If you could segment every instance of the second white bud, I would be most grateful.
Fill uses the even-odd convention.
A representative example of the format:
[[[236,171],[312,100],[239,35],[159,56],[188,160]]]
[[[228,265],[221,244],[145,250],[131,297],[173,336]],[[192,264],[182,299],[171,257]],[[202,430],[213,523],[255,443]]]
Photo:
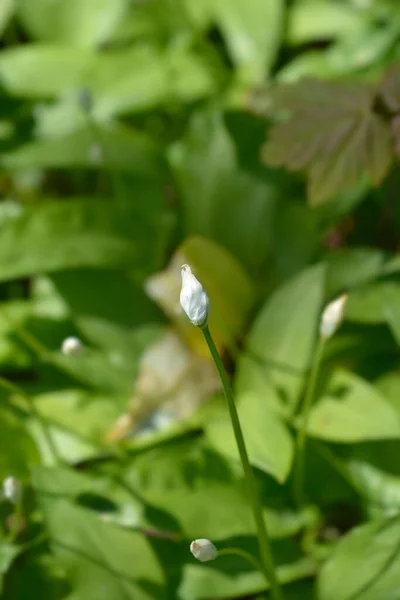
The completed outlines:
[[[320,323],[320,334],[322,338],[327,339],[333,335],[340,325],[343,319],[344,315],[344,310],[347,299],[347,294],[343,294],[333,301],[329,303],[323,311]]]
[[[63,341],[62,346],[62,354],[69,356],[76,356],[81,354],[83,350],[83,344],[78,338],[74,337],[68,337]]]
[[[194,275],[189,265],[184,264],[181,269],[182,285],[180,296],[180,302],[181,306],[193,325],[203,328],[207,325],[210,307],[209,298],[202,285]]]
[[[201,562],[205,562],[210,561],[216,559],[218,555],[218,551],[214,544],[210,540],[206,539],[198,539],[191,542],[190,550],[194,557]]]

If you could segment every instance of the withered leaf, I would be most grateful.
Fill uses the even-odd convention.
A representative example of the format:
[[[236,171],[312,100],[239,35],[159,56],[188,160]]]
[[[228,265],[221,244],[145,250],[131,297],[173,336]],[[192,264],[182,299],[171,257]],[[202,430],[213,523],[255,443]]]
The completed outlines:
[[[357,83],[341,83],[304,80],[296,84],[279,86],[273,94],[273,105],[276,112],[282,114],[282,119],[270,129],[268,139],[262,150],[263,161],[272,166],[285,167],[294,171],[305,171],[308,177],[308,196],[311,205],[317,205],[329,200],[338,194],[352,187],[366,174],[374,185],[379,184],[387,172],[393,156],[392,142],[389,126],[381,116],[373,110],[377,91],[375,86]]]
[[[400,65],[396,65],[389,70],[386,74],[379,88],[379,92],[384,102],[388,108],[392,112],[396,112],[400,111]]]

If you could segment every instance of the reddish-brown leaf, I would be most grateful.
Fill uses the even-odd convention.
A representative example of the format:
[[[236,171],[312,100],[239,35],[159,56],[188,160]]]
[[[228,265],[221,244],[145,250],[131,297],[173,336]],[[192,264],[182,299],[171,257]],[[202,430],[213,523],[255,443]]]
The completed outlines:
[[[393,153],[389,126],[373,109],[376,93],[374,86],[357,83],[337,83],[305,80],[288,86],[280,86],[273,95],[273,104],[278,115],[282,114],[286,118],[272,127],[262,153],[264,161],[273,166],[284,167],[296,171],[305,171],[308,176],[309,201],[313,206],[326,201],[357,183],[363,175],[367,174],[374,185],[379,184],[389,168]]]

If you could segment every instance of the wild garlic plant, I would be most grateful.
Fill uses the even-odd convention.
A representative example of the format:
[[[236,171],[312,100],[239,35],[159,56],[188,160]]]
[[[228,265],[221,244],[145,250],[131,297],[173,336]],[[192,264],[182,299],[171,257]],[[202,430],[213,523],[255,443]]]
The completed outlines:
[[[249,499],[257,529],[260,557],[260,562],[251,555],[238,548],[226,549],[224,553],[241,554],[262,570],[270,587],[272,600],[282,600],[283,596],[276,572],[269,538],[263,514],[262,506],[253,470],[250,463],[242,430],[230,383],[222,361],[208,326],[208,319],[210,312],[210,304],[208,296],[202,285],[192,272],[190,266],[185,264],[181,267],[182,284],[180,299],[181,306],[193,325],[200,327],[206,341],[220,377],[228,407],[232,427],[241,461]],[[192,541],[191,550],[195,557],[202,561],[215,559],[218,554],[214,545],[207,539]]]
[[[328,304],[324,310],[321,317],[319,327],[319,334],[309,377],[307,383],[306,390],[300,416],[300,423],[297,432],[297,457],[294,474],[294,495],[296,503],[300,507],[305,504],[304,485],[305,459],[307,435],[307,431],[310,413],[315,395],[318,377],[326,341],[332,337],[339,327],[344,317],[344,310],[347,299],[347,295],[343,294]]]

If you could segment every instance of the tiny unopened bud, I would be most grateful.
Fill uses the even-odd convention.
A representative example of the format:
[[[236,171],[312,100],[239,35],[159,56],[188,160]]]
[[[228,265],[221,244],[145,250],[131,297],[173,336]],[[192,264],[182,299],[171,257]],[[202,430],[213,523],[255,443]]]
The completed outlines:
[[[62,354],[69,356],[76,356],[82,353],[83,349],[83,344],[78,338],[74,337],[68,337],[63,341],[62,346]]]
[[[347,298],[347,294],[343,294],[335,300],[329,303],[324,310],[322,314],[320,325],[320,334],[322,338],[327,339],[333,335],[340,325],[343,319],[344,315],[344,311],[345,305]]]
[[[2,491],[3,497],[9,501],[14,504],[18,503],[21,497],[22,493],[22,486],[21,482],[17,479],[9,475],[3,482]]]
[[[187,265],[183,265],[181,269],[182,285],[180,296],[180,302],[181,306],[193,325],[203,328],[207,325],[209,312],[209,298],[202,285],[193,274],[190,267]]]
[[[200,561],[205,562],[213,560],[217,558],[218,554],[217,548],[215,546],[210,540],[206,539],[198,539],[191,542],[190,550],[194,557]]]

